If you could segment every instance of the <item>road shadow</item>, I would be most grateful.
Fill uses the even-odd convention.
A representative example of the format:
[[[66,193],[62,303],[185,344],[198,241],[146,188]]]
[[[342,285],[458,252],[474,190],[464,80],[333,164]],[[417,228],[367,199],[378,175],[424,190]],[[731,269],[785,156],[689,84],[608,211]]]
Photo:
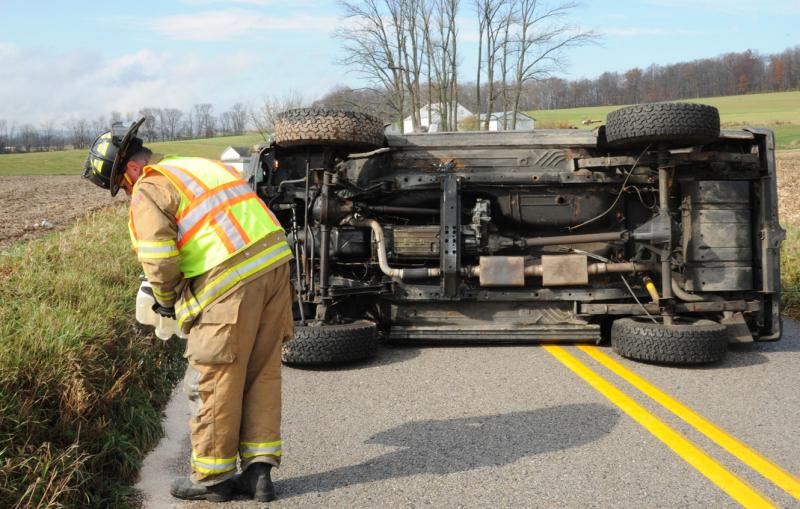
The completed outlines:
[[[684,370],[702,371],[709,370],[722,370],[733,369],[764,364],[769,362],[769,358],[760,353],[763,349],[758,344],[752,343],[747,344],[737,344],[729,345],[728,351],[723,359],[719,361],[707,364],[695,365],[673,365],[667,366],[675,369]]]
[[[310,493],[328,492],[347,486],[425,474],[444,475],[487,467],[507,465],[528,456],[577,447],[594,441],[610,433],[619,419],[619,413],[610,407],[597,404],[572,404],[514,413],[442,420],[413,421],[372,436],[366,443],[393,446],[402,448],[361,463],[318,473],[276,481],[278,496],[284,499]]]

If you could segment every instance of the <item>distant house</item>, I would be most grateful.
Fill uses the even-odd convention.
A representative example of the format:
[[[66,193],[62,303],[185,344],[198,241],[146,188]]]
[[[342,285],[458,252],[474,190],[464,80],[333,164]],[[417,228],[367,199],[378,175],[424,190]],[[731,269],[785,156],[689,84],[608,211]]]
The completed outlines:
[[[514,114],[513,112],[497,112],[491,114],[489,120],[489,131],[497,131],[510,130],[512,129]],[[522,112],[518,112],[516,118],[516,125],[515,130],[533,130],[535,126],[535,119]],[[506,125],[507,129],[504,129],[504,125]]]
[[[387,125],[384,130],[385,135],[399,135],[403,134],[400,129],[399,126],[399,122],[395,122]]]
[[[220,157],[220,161],[224,162],[236,168],[239,173],[244,175],[246,167],[248,166],[252,159],[251,151],[251,147],[233,146],[228,146],[222,153]]]
[[[438,132],[442,123],[442,117],[441,112],[444,106],[440,103],[435,103],[430,105],[430,109],[427,105],[420,109],[420,127],[423,132]],[[456,115],[457,125],[461,125],[464,120],[474,116],[472,112],[459,103],[456,109]],[[409,133],[413,132],[413,117],[409,115],[404,121],[403,127],[405,133]],[[429,116],[429,109],[430,111],[430,119]]]

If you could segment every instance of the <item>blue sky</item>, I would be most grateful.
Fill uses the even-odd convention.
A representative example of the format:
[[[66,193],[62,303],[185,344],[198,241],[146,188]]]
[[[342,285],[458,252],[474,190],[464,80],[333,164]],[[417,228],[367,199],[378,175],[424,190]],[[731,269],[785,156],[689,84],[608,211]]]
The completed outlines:
[[[257,105],[265,97],[295,91],[312,100],[337,84],[361,85],[356,75],[335,64],[341,56],[340,46],[330,33],[343,22],[335,0],[191,0],[118,2],[34,0],[0,0],[0,119],[36,123],[52,120],[58,123],[72,117],[96,118],[113,110],[132,112],[147,106],[188,108],[195,102],[212,102],[218,114],[236,101]],[[748,49],[770,54],[800,44],[800,0],[585,0],[570,22],[603,35],[599,44],[569,51],[565,78],[594,77],[605,71],[621,71],[636,66],[672,63]],[[460,21],[462,74],[474,80],[476,19],[470,10],[472,0],[464,0]]]

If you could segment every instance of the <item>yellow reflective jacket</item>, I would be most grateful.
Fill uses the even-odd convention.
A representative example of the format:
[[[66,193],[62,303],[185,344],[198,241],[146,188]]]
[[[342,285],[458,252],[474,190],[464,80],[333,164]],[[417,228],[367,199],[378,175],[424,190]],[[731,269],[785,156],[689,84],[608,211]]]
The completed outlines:
[[[143,175],[134,188],[131,206],[130,231],[134,247],[151,283],[157,300],[165,306],[174,305],[177,297],[175,290],[181,280],[195,278],[203,282],[202,286],[185,284],[175,309],[182,328],[187,329],[200,311],[239,283],[290,259],[291,253],[283,231],[277,220],[234,169],[219,162],[206,159],[169,157],[146,167]],[[201,275],[220,276],[197,278]]]

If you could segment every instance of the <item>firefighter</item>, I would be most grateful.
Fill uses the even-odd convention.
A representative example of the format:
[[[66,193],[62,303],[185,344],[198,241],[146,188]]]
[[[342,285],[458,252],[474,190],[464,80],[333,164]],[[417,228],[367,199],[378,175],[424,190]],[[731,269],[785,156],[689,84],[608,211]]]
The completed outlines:
[[[174,479],[170,492],[176,498],[220,502],[231,500],[236,491],[244,491],[260,502],[275,499],[269,470],[280,463],[281,374],[280,369],[281,346],[293,333],[288,261],[293,257],[279,222],[234,168],[210,159],[154,155],[136,135],[144,119],[132,124],[117,124],[93,143],[82,175],[115,195],[121,187],[131,198],[129,227],[133,245],[157,301],[152,310],[163,316],[176,318],[182,331],[189,334],[185,354],[189,364],[185,382],[190,389],[191,476]],[[237,476],[237,460],[242,473]]]

